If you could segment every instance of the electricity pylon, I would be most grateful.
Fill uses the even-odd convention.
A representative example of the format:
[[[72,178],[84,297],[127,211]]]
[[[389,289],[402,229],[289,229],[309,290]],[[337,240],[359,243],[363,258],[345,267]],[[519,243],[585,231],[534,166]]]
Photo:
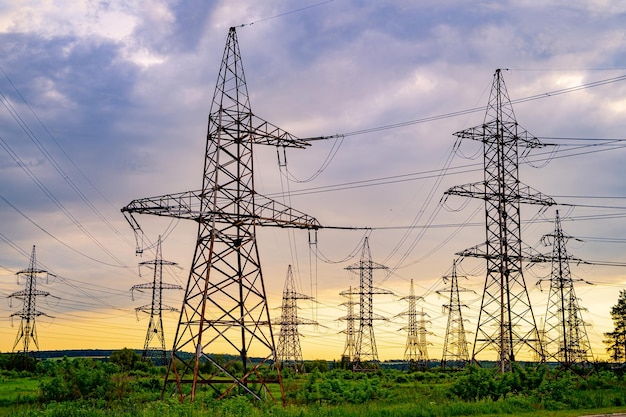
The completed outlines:
[[[584,281],[580,279],[572,279],[569,263],[570,260],[580,261],[580,259],[568,255],[566,245],[571,236],[564,235],[562,229],[558,209],[556,215],[554,233],[544,235],[544,243],[548,244],[552,240],[550,287],[545,321],[543,346],[545,351],[546,360],[557,360],[562,367],[569,368],[575,364],[587,364],[593,361],[593,357],[586,328],[581,313],[583,309],[579,305],[574,288],[574,281]]]
[[[431,335],[434,333],[427,331],[426,324],[431,322],[427,320],[428,314],[424,312],[423,307],[420,312],[416,312],[419,317],[417,333],[418,333],[418,347],[419,355],[417,359],[417,369],[424,370],[428,369],[429,358],[427,346],[432,343],[427,342],[427,335]]]
[[[419,335],[418,315],[416,305],[416,300],[423,298],[415,295],[413,279],[411,279],[409,295],[400,299],[402,300],[406,300],[409,305],[407,311],[399,314],[399,317],[403,315],[408,317],[408,324],[400,330],[407,330],[407,338],[405,346],[404,360],[409,370],[414,370],[418,368],[421,356]]]
[[[370,370],[378,368],[379,361],[374,334],[373,320],[383,320],[386,318],[379,316],[373,314],[373,294],[392,294],[391,291],[373,287],[373,270],[378,269],[388,269],[386,266],[373,262],[371,256],[371,252],[369,246],[368,239],[366,236],[362,249],[361,257],[359,262],[345,268],[346,270],[359,272],[360,282],[359,293],[359,325],[356,344],[355,356],[353,366],[353,370]]]
[[[256,238],[256,226],[273,226],[287,228],[318,229],[320,225],[316,219],[257,193],[254,188],[253,145],[262,144],[286,148],[304,148],[309,144],[252,114],[235,28],[230,28],[209,115],[202,186],[199,190],[135,200],[122,209],[135,232],[141,231],[133,213],[149,214],[191,220],[198,223],[196,245],[164,386],[164,393],[171,384],[181,401],[195,399],[198,386],[208,386],[221,398],[232,392],[246,393],[257,399],[272,394],[267,384],[277,382],[284,400],[284,394],[279,369],[275,380],[266,379],[261,371],[263,366],[276,363],[276,351]],[[234,351],[241,368],[237,370],[214,359],[209,353]]]
[[[24,277],[25,281],[25,289],[23,290],[11,293],[7,298],[21,300],[23,304],[21,310],[11,314],[11,317],[20,317],[20,324],[12,350],[15,351],[21,341],[21,348],[20,352],[26,357],[39,350],[39,346],[36,328],[36,318],[40,316],[50,316],[36,309],[36,300],[38,296],[45,297],[51,296],[49,292],[37,290],[37,284],[40,274],[46,274],[46,282],[49,276],[55,276],[44,270],[37,268],[35,244],[33,246],[28,269],[16,272],[18,285],[20,276]]]
[[[461,303],[459,293],[467,290],[458,286],[458,277],[456,269],[456,260],[454,260],[451,275],[443,277],[444,282],[450,280],[450,287],[437,291],[438,294],[449,293],[449,299],[448,303],[443,305],[444,311],[448,310],[448,317],[441,364],[443,370],[449,362],[454,367],[464,367],[469,360],[469,356],[463,317],[462,316],[462,307],[468,307]]]
[[[520,221],[520,202],[547,206],[555,204],[553,200],[519,181],[518,168],[518,148],[523,146],[529,149],[543,146],[541,142],[519,126],[515,117],[500,69],[495,72],[484,124],[455,133],[460,139],[470,139],[482,142],[484,161],[484,181],[453,187],[446,191],[446,195],[457,195],[482,199],[485,205],[486,229],[486,242],[458,253],[458,255],[478,257],[486,259],[487,272],[471,360],[478,362],[482,354],[497,353],[496,359],[500,372],[508,372],[522,348],[527,348],[530,356],[537,350],[538,332],[522,270],[522,243]]]
[[[280,318],[273,323],[280,325],[279,337],[277,347],[277,351],[278,363],[281,368],[290,367],[297,373],[304,372],[304,361],[299,336],[298,325],[318,325],[315,321],[303,319],[298,317],[298,311],[297,300],[313,300],[312,297],[297,292],[291,264],[289,265],[284,286]]]
[[[162,259],[161,237],[159,236],[157,243],[155,259],[151,261],[141,262],[139,266],[151,266],[154,270],[152,283],[138,284],[131,287],[131,297],[134,291],[152,290],[152,301],[150,305],[146,305],[135,308],[136,312],[143,312],[150,315],[142,358],[149,360],[157,366],[162,366],[167,364],[167,359],[162,318],[162,311],[178,311],[178,309],[162,304],[162,293],[164,289],[171,289],[182,290],[181,285],[163,283],[162,274],[164,265],[178,265],[174,262],[168,261]],[[157,340],[156,346],[153,341]]]
[[[347,290],[340,292],[340,295],[347,300],[340,305],[347,307],[347,312],[346,316],[340,317],[339,320],[346,321],[346,329],[341,332],[346,333],[346,339],[343,353],[341,357],[341,361],[344,367],[352,369],[353,364],[356,356],[356,330],[355,323],[358,318],[354,311],[354,307],[357,303],[354,299],[354,295],[359,294],[351,287]]]

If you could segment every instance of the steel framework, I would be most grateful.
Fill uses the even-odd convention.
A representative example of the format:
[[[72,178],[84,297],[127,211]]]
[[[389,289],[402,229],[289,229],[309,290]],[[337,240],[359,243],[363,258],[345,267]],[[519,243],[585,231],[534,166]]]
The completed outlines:
[[[404,359],[409,370],[414,370],[418,368],[420,360],[422,356],[420,346],[420,338],[418,319],[418,315],[416,305],[417,300],[423,298],[415,295],[413,279],[411,278],[409,295],[406,297],[402,297],[401,300],[406,300],[409,306],[406,312],[400,314],[408,317],[408,324],[400,330],[407,330],[407,338],[405,346]]]
[[[346,368],[352,368],[356,355],[356,328],[355,323],[358,319],[354,311],[354,306],[358,303],[354,300],[354,296],[359,294],[351,287],[347,290],[340,292],[340,295],[347,300],[340,305],[347,307],[347,312],[346,316],[340,317],[339,320],[346,321],[346,329],[341,331],[346,334],[346,339],[343,353],[341,357],[342,365]]]
[[[566,245],[571,236],[564,235],[562,229],[558,210],[556,210],[555,229],[553,233],[544,236],[545,242],[552,240],[550,287],[543,336],[544,334],[543,346],[547,360],[557,360],[561,366],[568,368],[576,364],[588,364],[593,361],[593,357],[588,336],[581,313],[583,309],[579,305],[574,288],[574,281],[584,281],[580,279],[575,280],[572,278],[569,264],[570,260],[579,261],[581,260],[568,255]]]
[[[418,347],[419,355],[417,359],[417,369],[424,370],[428,369],[429,358],[427,345],[432,344],[427,341],[427,335],[432,335],[433,333],[428,331],[426,325],[431,322],[425,318],[429,316],[422,307],[421,312],[417,312],[418,317],[419,315],[417,334],[418,332]]]
[[[456,260],[453,260],[451,275],[443,277],[444,282],[450,280],[450,287],[436,292],[442,294],[445,292],[449,293],[449,299],[448,303],[443,305],[444,311],[448,310],[448,316],[441,363],[443,370],[449,363],[453,367],[464,367],[469,361],[468,344],[466,338],[466,332],[464,326],[464,320],[462,316],[462,307],[468,307],[460,302],[459,292],[468,290],[458,287],[458,280]]]
[[[289,265],[284,286],[280,318],[274,323],[280,326],[279,337],[277,347],[278,363],[282,370],[286,367],[292,368],[297,373],[304,372],[304,361],[300,342],[298,325],[317,325],[317,322],[298,317],[298,300],[313,300],[313,297],[297,292],[291,264]]]
[[[20,342],[22,343],[21,352],[24,356],[31,355],[33,352],[32,346],[34,345],[34,351],[39,351],[39,346],[36,328],[36,318],[42,315],[52,317],[36,309],[36,300],[38,296],[47,297],[51,294],[45,291],[37,290],[37,280],[41,274],[46,274],[46,280],[53,275],[47,271],[37,268],[35,244],[33,246],[28,268],[17,272],[18,285],[20,276],[25,278],[25,286],[24,290],[11,293],[8,297],[10,300],[15,299],[21,300],[23,304],[21,310],[11,314],[11,317],[20,317],[20,324],[12,350],[15,351]]]
[[[197,241],[168,369],[165,379],[164,394],[172,384],[181,401],[195,399],[197,387],[201,385],[211,387],[220,399],[232,392],[246,393],[257,399],[270,394],[268,383],[278,383],[284,400],[280,370],[274,380],[264,378],[260,367],[276,363],[276,352],[256,239],[256,226],[265,226],[314,229],[321,227],[316,219],[257,193],[254,188],[253,161],[253,145],[262,144],[283,147],[304,148],[308,143],[254,115],[251,110],[235,28],[230,28],[209,115],[202,189],[193,191],[135,200],[122,209],[133,229],[138,232],[139,226],[133,216],[134,212],[192,220],[198,223]],[[240,374],[229,364],[223,364],[208,355],[212,352],[235,352],[241,367]]]
[[[379,359],[374,335],[373,320],[385,320],[385,318],[374,314],[373,309],[373,294],[393,294],[391,291],[373,287],[373,270],[384,270],[388,269],[386,266],[373,262],[367,236],[363,244],[360,261],[357,263],[347,267],[345,269],[351,271],[358,271],[360,280],[359,294],[359,326],[357,335],[356,346],[353,364],[353,369],[359,371],[377,369],[379,365]]]
[[[164,333],[163,328],[162,311],[168,311],[177,312],[178,309],[162,304],[162,298],[163,290],[183,290],[180,285],[164,283],[162,279],[163,265],[178,265],[174,262],[163,260],[162,255],[162,244],[160,235],[157,242],[155,259],[150,261],[140,262],[139,266],[149,266],[153,268],[153,283],[138,284],[131,287],[131,297],[135,290],[141,292],[149,289],[152,293],[152,300],[151,304],[138,307],[135,309],[137,313],[142,312],[150,315],[146,336],[142,358],[152,361],[155,365],[160,366],[167,365],[167,358]]]
[[[546,206],[554,204],[553,200],[519,181],[518,168],[518,148],[523,145],[527,150],[543,146],[540,141],[521,128],[517,123],[501,72],[498,68],[494,75],[488,106],[483,124],[455,133],[461,139],[470,139],[482,142],[484,162],[484,181],[450,188],[445,194],[484,199],[486,223],[486,243],[457,253],[462,256],[480,257],[486,259],[486,278],[471,360],[479,362],[481,355],[496,351],[499,370],[503,372],[510,371],[512,363],[522,348],[528,348],[531,354],[537,350],[538,332],[522,271],[522,243],[520,223],[520,203],[536,204]]]

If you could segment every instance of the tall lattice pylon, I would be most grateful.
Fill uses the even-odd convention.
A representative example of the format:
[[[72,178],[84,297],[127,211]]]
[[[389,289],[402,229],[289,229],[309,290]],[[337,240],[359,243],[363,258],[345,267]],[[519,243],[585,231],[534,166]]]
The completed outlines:
[[[353,364],[356,356],[356,345],[357,329],[356,324],[358,317],[355,313],[354,307],[358,304],[355,300],[355,295],[359,295],[357,291],[351,287],[347,290],[340,292],[340,295],[347,300],[340,305],[347,307],[347,313],[345,316],[338,318],[342,321],[346,321],[346,329],[341,331],[346,335],[343,353],[341,357],[341,361],[344,368],[352,369]]]
[[[393,294],[388,290],[373,287],[373,271],[378,269],[383,270],[389,269],[386,266],[373,262],[367,236],[363,244],[360,262],[344,268],[350,271],[358,271],[360,280],[359,293],[359,326],[357,336],[353,370],[366,370],[377,369],[379,365],[379,359],[374,334],[374,329],[373,324],[374,320],[383,320],[386,318],[374,314],[373,309],[373,295],[378,294]]]
[[[19,352],[26,356],[35,354],[39,349],[39,345],[36,328],[36,318],[40,316],[50,316],[36,309],[36,303],[37,297],[47,297],[51,294],[45,291],[37,290],[37,281],[43,273],[47,279],[53,275],[47,271],[37,268],[36,253],[35,245],[33,245],[32,251],[28,268],[17,272],[18,285],[20,282],[20,277],[24,277],[24,290],[11,293],[8,297],[10,299],[17,299],[22,301],[22,309],[12,314],[11,317],[20,317],[20,324],[12,350],[15,352],[17,347],[21,344],[21,348]]]
[[[418,347],[419,355],[417,361],[417,368],[423,370],[429,369],[428,368],[429,361],[428,346],[431,343],[427,341],[427,335],[432,335],[433,333],[427,330],[427,324],[432,323],[425,318],[429,316],[422,307],[421,312],[416,312],[419,317],[417,330],[418,336]]]
[[[566,245],[568,240],[573,237],[563,234],[558,209],[556,215],[554,232],[544,236],[544,243],[552,242],[552,247],[550,285],[547,309],[545,319],[543,347],[545,351],[546,360],[558,361],[561,366],[568,368],[576,364],[588,364],[593,361],[593,357],[586,328],[581,313],[583,309],[579,305],[574,288],[574,281],[584,281],[580,279],[572,279],[569,263],[570,260],[579,261],[581,260],[568,255]]]
[[[298,300],[313,300],[313,297],[297,292],[294,276],[291,265],[289,264],[283,292],[281,311],[281,317],[274,323],[280,326],[277,348],[277,354],[279,366],[283,369],[287,367],[291,368],[297,373],[304,372],[304,361],[300,341],[299,325],[317,325],[317,322],[298,317]]]
[[[408,308],[405,312],[398,314],[408,317],[408,324],[400,330],[407,330],[407,338],[405,346],[404,360],[409,370],[413,370],[418,369],[421,356],[420,347],[418,315],[416,304],[418,299],[423,298],[415,295],[413,279],[411,279],[409,295],[400,299],[408,301]]]
[[[209,115],[202,189],[174,194],[135,200],[122,209],[134,231],[141,230],[133,214],[142,213],[193,220],[198,223],[196,246],[172,351],[172,356],[165,379],[164,395],[171,385],[181,400],[194,400],[198,386],[209,386],[220,399],[232,392],[246,393],[257,399],[272,394],[268,383],[278,383],[284,400],[280,371],[276,379],[267,380],[261,371],[262,367],[276,362],[276,352],[256,237],[256,226],[271,226],[316,229],[320,226],[316,219],[257,193],[254,188],[253,145],[262,144],[283,147],[304,148],[308,143],[253,115],[251,108],[235,28],[230,28]],[[237,355],[241,371],[214,359],[209,353],[230,353]]]
[[[501,72],[498,68],[494,75],[488,106],[483,124],[455,133],[458,138],[480,141],[483,145],[484,167],[484,181],[453,187],[446,194],[478,198],[485,201],[486,239],[485,243],[458,253],[458,255],[480,257],[486,259],[487,272],[471,360],[478,362],[485,359],[494,359],[492,354],[498,355],[495,359],[501,372],[510,371],[512,362],[516,361],[516,355],[523,350],[530,359],[537,348],[538,332],[522,269],[522,243],[520,221],[520,202],[547,206],[555,203],[552,199],[521,183],[518,174],[518,148],[524,146],[528,149],[542,146],[539,140],[520,127],[517,123]]]
[[[467,290],[458,286],[458,280],[456,259],[453,262],[451,274],[443,277],[444,282],[449,281],[450,287],[437,291],[438,294],[449,293],[449,303],[443,305],[443,309],[448,312],[448,316],[441,363],[443,369],[447,367],[463,368],[469,361],[468,345],[464,325],[464,320],[462,316],[462,307],[468,307],[461,303],[459,293]]]
[[[153,279],[152,283],[138,284],[131,287],[131,295],[136,291],[143,291],[150,290],[152,294],[152,300],[151,304],[138,307],[135,309],[137,313],[142,312],[150,315],[144,346],[141,358],[149,360],[154,364],[158,366],[162,366],[167,364],[167,358],[164,333],[163,328],[162,311],[177,311],[179,309],[162,304],[162,300],[163,290],[183,290],[180,285],[164,283],[162,279],[163,269],[163,265],[178,265],[174,262],[163,260],[162,255],[162,244],[160,235],[157,242],[155,259],[150,261],[142,262],[138,265],[153,267]]]

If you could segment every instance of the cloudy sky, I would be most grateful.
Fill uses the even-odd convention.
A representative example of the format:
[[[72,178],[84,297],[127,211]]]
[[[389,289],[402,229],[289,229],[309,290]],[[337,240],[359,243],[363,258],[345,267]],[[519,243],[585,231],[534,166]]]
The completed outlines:
[[[497,2],[433,1],[214,1],[56,1],[4,2],[0,8],[0,296],[8,299],[0,307],[0,351],[11,351],[19,323],[20,301],[7,296],[24,287],[15,272],[27,268],[31,249],[36,244],[39,266],[57,275],[37,282],[38,288],[56,297],[37,297],[37,310],[47,314],[37,320],[40,349],[142,347],[148,320],[143,314],[138,322],[134,309],[151,301],[148,294],[129,295],[131,285],[149,282],[153,272],[136,266],[154,256],[150,250],[136,258],[134,235],[119,210],[134,199],[200,188],[207,117],[229,27],[236,25],[253,113],[301,138],[337,135],[334,139],[313,142],[308,149],[287,151],[287,168],[280,169],[274,147],[255,148],[256,191],[284,201],[332,228],[319,231],[317,248],[310,250],[306,231],[260,230],[258,238],[270,306],[276,317],[288,264],[293,265],[300,292],[317,296],[317,305],[302,303],[300,315],[324,325],[302,327],[304,357],[334,359],[343,353],[341,291],[358,284],[358,277],[343,268],[357,261],[364,236],[368,236],[374,261],[390,266],[392,274],[374,273],[375,285],[395,292],[375,298],[375,312],[390,319],[375,326],[380,358],[401,358],[404,352],[404,311],[411,278],[430,322],[430,357],[439,359],[446,326],[442,305],[448,301],[434,291],[447,287],[440,277],[449,273],[456,252],[484,241],[484,210],[481,202],[453,196],[442,202],[443,192],[452,186],[481,180],[482,150],[477,142],[462,141],[456,149],[453,133],[482,123],[494,71],[501,67],[519,124],[550,147],[534,150],[520,161],[520,181],[552,196],[561,205],[544,210],[523,206],[523,241],[538,252],[549,252],[540,237],[552,231],[556,208],[560,213],[566,234],[583,238],[569,241],[570,254],[595,264],[571,264],[595,355],[605,355],[601,334],[612,329],[608,311],[626,282],[623,266],[626,202],[623,165],[626,100],[626,3],[570,0]],[[164,235],[163,258],[180,263],[164,273],[165,282],[185,284],[194,248],[195,226],[189,223],[143,217],[139,219],[150,243]],[[468,258],[459,265],[464,294],[469,339],[473,340],[484,280],[484,263]],[[537,319],[545,316],[548,283],[549,265],[535,265],[525,275]],[[169,290],[164,303],[180,307],[182,292]],[[172,341],[176,314],[165,315],[167,341]]]

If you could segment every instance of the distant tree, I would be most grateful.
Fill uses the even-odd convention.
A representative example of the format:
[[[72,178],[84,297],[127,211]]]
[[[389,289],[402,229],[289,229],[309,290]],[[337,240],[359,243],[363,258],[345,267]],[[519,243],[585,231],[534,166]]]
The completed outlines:
[[[122,372],[126,372],[134,369],[136,363],[140,361],[141,357],[132,349],[124,348],[124,349],[112,352],[109,358],[109,361],[119,366],[119,367]]]
[[[607,346],[607,351],[612,359],[615,361],[626,361],[626,290],[621,290],[616,304],[611,308],[610,312],[614,327],[614,331],[605,333],[604,334],[606,338],[604,342]]]

